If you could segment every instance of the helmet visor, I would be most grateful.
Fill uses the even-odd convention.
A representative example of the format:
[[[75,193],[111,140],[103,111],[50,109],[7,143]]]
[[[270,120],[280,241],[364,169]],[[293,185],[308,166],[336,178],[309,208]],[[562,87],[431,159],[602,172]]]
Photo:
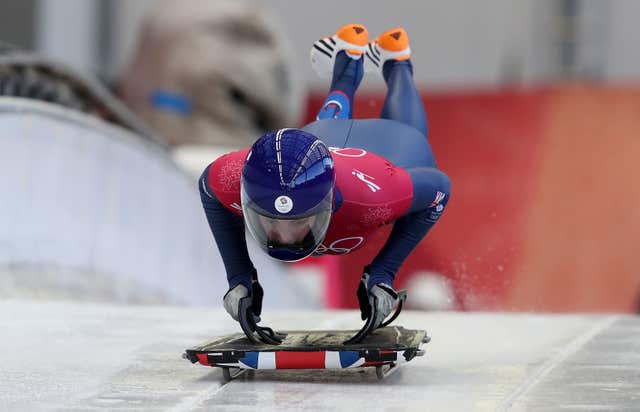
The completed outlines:
[[[258,212],[254,207],[243,205],[243,211],[247,228],[259,245],[270,256],[277,259],[287,261],[297,261],[311,255],[324,238],[331,220],[331,207],[327,207],[313,214],[299,218],[286,218],[269,216]],[[329,206],[332,202],[327,202]]]

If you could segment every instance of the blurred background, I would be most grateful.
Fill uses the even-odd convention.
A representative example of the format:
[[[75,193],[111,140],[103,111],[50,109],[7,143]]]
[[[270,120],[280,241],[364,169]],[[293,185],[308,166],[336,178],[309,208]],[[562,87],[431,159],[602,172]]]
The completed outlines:
[[[224,270],[197,196],[197,178],[206,165],[227,151],[248,146],[266,130],[312,122],[328,90],[328,81],[315,76],[308,61],[311,43],[349,22],[366,24],[372,37],[392,27],[404,26],[411,37],[414,78],[425,100],[430,138],[439,167],[452,179],[452,198],[446,213],[401,269],[394,286],[408,289],[412,309],[568,312],[637,312],[640,308],[640,98],[639,2],[633,0],[411,1],[378,2],[329,0],[320,4],[279,0],[247,1],[3,0],[0,9],[0,298],[62,299],[219,306],[227,288]],[[361,272],[383,241],[347,256],[313,259],[294,265],[280,265],[249,248],[264,286],[266,308],[356,308],[355,292]],[[367,74],[356,96],[355,118],[378,117],[386,91],[383,80]]]

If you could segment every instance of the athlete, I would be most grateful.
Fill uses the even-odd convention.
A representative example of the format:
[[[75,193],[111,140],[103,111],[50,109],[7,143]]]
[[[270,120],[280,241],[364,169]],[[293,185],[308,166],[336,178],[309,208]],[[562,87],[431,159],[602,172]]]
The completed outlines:
[[[358,24],[349,24],[340,28],[335,35],[317,40],[311,51],[312,66],[320,74],[329,74],[332,80],[329,94],[315,121],[299,129],[281,129],[262,136],[251,147],[219,157],[204,170],[199,182],[202,203],[211,229],[225,265],[229,289],[224,298],[224,307],[234,319],[241,321],[240,301],[250,301],[250,309],[258,322],[261,310],[263,291],[247,251],[245,226],[261,248],[271,257],[284,261],[298,261],[311,255],[347,254],[365,245],[376,231],[384,225],[392,224],[393,228],[382,249],[364,271],[357,293],[363,320],[367,319],[373,328],[380,326],[398,303],[399,297],[393,282],[397,271],[412,251],[439,219],[449,201],[450,185],[448,177],[438,169],[427,139],[427,122],[421,98],[414,84],[408,34],[403,28],[390,29],[369,43],[367,28]],[[381,73],[389,90],[379,119],[352,120],[352,102],[365,70]]]

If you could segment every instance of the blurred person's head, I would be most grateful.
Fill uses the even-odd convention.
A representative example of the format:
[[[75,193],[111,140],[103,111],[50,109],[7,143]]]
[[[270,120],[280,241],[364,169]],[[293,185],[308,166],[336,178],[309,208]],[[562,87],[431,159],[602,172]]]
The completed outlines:
[[[230,0],[191,0],[181,1],[163,0],[156,3],[144,20],[136,49],[130,64],[120,78],[120,92],[125,102],[151,126],[168,138],[172,144],[214,144],[228,146],[247,146],[267,130],[272,130],[297,121],[302,95],[297,86],[284,38],[279,29],[278,22],[264,9],[246,1]]]

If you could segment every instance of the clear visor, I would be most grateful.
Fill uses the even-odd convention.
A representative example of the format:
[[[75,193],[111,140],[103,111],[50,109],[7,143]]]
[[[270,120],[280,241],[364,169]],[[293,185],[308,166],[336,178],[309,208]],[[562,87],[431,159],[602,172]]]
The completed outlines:
[[[320,204],[315,213],[299,218],[287,218],[267,216],[265,212],[255,206],[253,202],[247,201],[246,196],[243,200],[243,212],[247,228],[262,249],[270,256],[279,260],[296,261],[311,255],[324,238],[330,223],[332,212],[332,192]]]
[[[246,209],[245,214],[245,221],[251,234],[265,251],[271,256],[280,260],[293,261],[302,259],[310,255],[323,240],[330,222],[331,210],[323,211],[310,216],[298,219],[276,219],[262,215],[251,209]]]

